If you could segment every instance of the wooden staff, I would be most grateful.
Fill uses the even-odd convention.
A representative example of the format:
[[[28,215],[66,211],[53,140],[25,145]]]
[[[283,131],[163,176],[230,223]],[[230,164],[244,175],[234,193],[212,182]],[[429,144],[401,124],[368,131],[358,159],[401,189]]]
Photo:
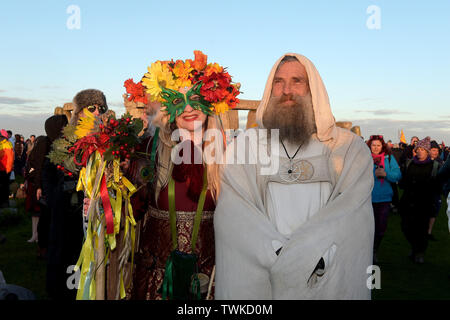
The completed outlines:
[[[215,270],[216,266],[214,265],[211,275],[210,283],[209,284],[207,296],[206,295],[206,300],[211,300],[211,295],[212,287],[214,282],[215,276]]]
[[[105,246],[104,242],[105,232],[105,228],[106,222],[103,221],[106,219],[102,219],[101,224],[100,233],[98,241],[98,245],[96,249],[96,273],[95,277],[96,285],[96,300],[105,300],[105,264],[106,266],[105,259]]]
[[[96,289],[96,300],[105,300],[105,261],[105,246],[104,242],[106,223],[106,218],[104,217],[100,222],[100,232],[98,240],[98,244],[95,249],[96,269],[95,275]],[[98,189],[102,176],[101,174],[105,165],[104,159],[102,158],[98,169],[94,185],[91,196],[92,197],[94,196],[94,191]],[[93,215],[91,207],[94,204],[91,197],[91,201],[89,209],[89,219],[95,219],[100,218],[96,215]],[[99,197],[97,194],[97,201]]]

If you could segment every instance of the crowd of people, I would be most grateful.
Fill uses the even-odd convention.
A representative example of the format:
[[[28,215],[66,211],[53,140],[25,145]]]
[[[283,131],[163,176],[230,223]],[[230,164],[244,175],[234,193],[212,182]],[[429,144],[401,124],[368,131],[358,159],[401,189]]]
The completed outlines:
[[[421,140],[417,136],[412,137],[409,145],[403,142],[393,145],[391,141],[385,142],[382,135],[372,135],[367,142],[372,154],[374,165],[374,187],[372,193],[372,202],[375,220],[374,257],[374,263],[378,262],[376,254],[387,227],[388,216],[390,211],[399,212],[401,216],[401,227],[404,234],[411,247],[410,257],[415,263],[424,264],[424,257],[428,242],[437,240],[432,233],[434,223],[442,205],[442,198],[447,199],[450,187],[448,182],[449,150],[443,143],[439,144],[428,136]],[[399,197],[400,188],[404,193]]]
[[[0,208],[9,208],[9,197],[26,198],[26,210],[32,214],[33,220],[32,234],[29,242],[37,242],[37,229],[39,217],[39,207],[33,208],[32,198],[25,196],[33,193],[29,190],[25,190],[31,185],[28,181],[32,173],[31,166],[33,160],[32,152],[36,144],[36,136],[32,135],[25,141],[24,136],[20,134],[13,135],[11,130],[2,129],[0,135],[2,140],[1,155],[1,160],[2,164],[0,168],[1,181]],[[14,183],[15,188],[10,189],[10,185]]]
[[[31,217],[32,223],[31,236],[28,243],[38,243],[37,257],[47,261],[47,271],[46,288],[49,297],[53,299],[75,298],[73,290],[69,290],[66,285],[67,267],[76,263],[83,239],[81,212],[83,194],[80,195],[80,200],[78,204],[71,194],[78,194],[75,190],[74,178],[69,177],[57,171],[55,166],[50,163],[48,157],[52,142],[61,135],[61,131],[68,121],[65,115],[53,115],[45,121],[45,130],[46,134],[36,137],[32,135],[25,143],[19,134],[12,137],[11,131],[1,130],[2,150],[7,149],[11,151],[0,153],[2,178],[2,209],[10,206],[9,199],[24,199],[25,211]],[[70,186],[66,188],[65,181],[71,181]]]
[[[412,137],[410,144],[385,142],[382,135],[373,135],[366,141],[349,131],[336,126],[324,84],[313,63],[297,53],[284,55],[273,65],[256,117],[259,128],[279,129],[280,148],[273,153],[280,165],[274,173],[261,175],[262,164],[257,160],[244,163],[236,161],[237,153],[226,153],[227,160],[234,160],[224,166],[204,161],[174,164],[171,150],[179,141],[172,140],[175,129],[185,129],[190,134],[180,138],[181,142],[202,151],[214,143],[216,152],[242,147],[251,158],[267,141],[259,138],[247,144],[238,142],[247,138],[246,134],[239,135],[227,146],[219,139],[197,141],[194,133],[212,128],[225,132],[217,110],[225,103],[233,104],[239,89],[230,84],[231,77],[217,64],[206,65],[206,56],[196,51],[196,60],[154,63],[142,81],[151,99],[140,116],[145,124],[143,138],[133,157],[122,165],[125,174],[138,188],[132,199],[133,214],[140,225],[132,284],[126,295],[131,299],[199,299],[211,296],[220,299],[369,299],[370,291],[366,284],[368,266],[378,262],[377,256],[391,210],[400,212],[402,230],[411,247],[410,257],[414,263],[423,263],[428,241],[433,239],[433,225],[441,205],[441,197],[449,195],[449,148],[427,138]],[[21,188],[26,194],[26,209],[32,217],[32,235],[29,242],[38,241],[39,255],[47,258],[47,292],[52,299],[75,299],[75,292],[67,287],[67,267],[76,263],[83,241],[83,215],[91,204],[82,192],[76,192],[77,177],[66,174],[46,157],[65,126],[91,114],[99,119],[109,112],[104,94],[96,88],[80,91],[73,99],[74,108],[70,120],[64,115],[52,116],[45,121],[46,136],[32,137],[24,143],[22,136],[2,130],[0,144],[1,202],[7,207],[11,174],[24,177],[25,182]],[[165,88],[154,79],[158,74],[183,82],[180,86]],[[223,96],[218,96],[219,86],[226,82]],[[152,76],[152,69],[164,70]],[[258,128],[251,128],[251,132],[259,133]],[[190,70],[183,76],[179,71]]]

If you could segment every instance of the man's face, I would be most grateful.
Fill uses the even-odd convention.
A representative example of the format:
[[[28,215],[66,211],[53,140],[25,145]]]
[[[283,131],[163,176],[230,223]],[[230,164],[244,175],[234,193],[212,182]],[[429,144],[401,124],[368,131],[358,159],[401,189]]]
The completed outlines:
[[[417,144],[418,140],[419,142],[418,138],[414,137],[411,139],[411,145],[413,145]]]
[[[31,135],[33,136],[30,136],[30,141],[33,143],[35,140],[35,136]]]
[[[272,88],[272,97],[286,97],[284,105],[294,105],[293,101],[286,98],[293,96],[291,95],[296,95],[304,97],[309,93],[309,89],[308,76],[305,68],[300,62],[294,61],[286,62],[279,67],[274,76]]]
[[[417,148],[416,149],[416,153],[419,160],[421,161],[425,160],[428,156],[428,151],[425,149],[421,147]]]
[[[431,148],[430,151],[430,156],[432,159],[436,159],[439,155],[439,149],[437,148]]]

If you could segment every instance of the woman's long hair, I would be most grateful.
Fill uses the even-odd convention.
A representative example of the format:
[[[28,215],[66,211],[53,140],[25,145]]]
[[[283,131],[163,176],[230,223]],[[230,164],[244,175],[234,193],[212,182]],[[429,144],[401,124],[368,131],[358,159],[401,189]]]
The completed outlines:
[[[373,141],[377,140],[381,142],[382,146],[382,148],[381,153],[385,153],[385,155],[389,155],[391,154],[391,150],[387,144],[386,144],[382,135],[372,135],[368,141],[367,140],[367,144],[370,150],[371,150],[371,145]]]
[[[171,137],[174,130],[177,128],[175,122],[169,124],[169,119],[170,115],[163,111],[159,110],[153,121],[155,126],[160,128],[159,136],[160,142],[158,148],[157,178],[156,181],[161,185],[156,188],[156,199],[159,192],[168,182],[169,169],[171,160],[170,156],[171,154],[170,150],[178,142],[172,141]],[[203,153],[203,161],[206,165],[207,173],[208,187],[214,199],[217,200],[220,190],[221,167],[220,163],[205,163],[205,153]],[[205,131],[211,129],[219,129],[224,135],[222,126],[218,115],[210,115],[206,117],[205,125],[206,123]],[[220,157],[224,154],[226,144],[222,138],[219,142],[216,136],[210,141],[206,141],[203,145],[205,150],[210,144],[214,144],[214,150],[213,157],[218,149],[221,152]]]

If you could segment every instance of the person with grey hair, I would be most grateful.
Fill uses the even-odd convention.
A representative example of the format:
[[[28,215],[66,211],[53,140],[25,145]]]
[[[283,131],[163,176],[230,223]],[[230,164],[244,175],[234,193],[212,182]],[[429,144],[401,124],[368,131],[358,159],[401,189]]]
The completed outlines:
[[[263,96],[256,113],[258,128],[253,128],[240,135],[227,148],[226,161],[221,181],[222,191],[219,197],[214,220],[216,248],[216,299],[370,299],[370,291],[367,286],[367,268],[372,265],[372,254],[374,231],[374,224],[371,194],[374,181],[372,171],[373,165],[369,150],[360,137],[348,130],[337,127],[331,109],[326,89],[318,72],[312,62],[300,54],[286,54],[276,62],[269,76]],[[237,155],[249,153],[249,160],[243,165]],[[262,172],[268,158],[274,169]],[[266,137],[264,129],[269,129],[270,141]],[[269,148],[271,153],[261,161],[261,154],[266,155]],[[257,138],[245,142],[252,135]]]

